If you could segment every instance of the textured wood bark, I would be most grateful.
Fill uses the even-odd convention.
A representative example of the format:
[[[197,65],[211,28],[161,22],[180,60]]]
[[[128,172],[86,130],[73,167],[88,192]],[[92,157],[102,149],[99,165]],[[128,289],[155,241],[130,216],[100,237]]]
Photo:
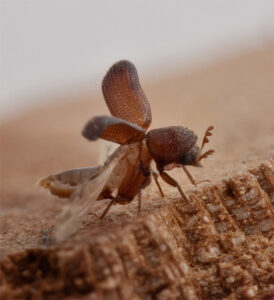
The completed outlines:
[[[169,204],[131,222],[125,226],[104,234],[99,233],[84,245],[55,246],[47,249],[31,249],[10,255],[1,261],[1,299],[12,297],[32,297],[37,298],[89,293],[89,299],[186,299],[251,298],[273,292],[274,269],[273,260],[273,227],[274,161],[270,160],[253,169],[215,185],[211,185],[191,193],[191,203],[186,203],[182,200]]]
[[[173,173],[192,200],[189,204],[180,199],[175,189],[164,186],[165,198],[161,199],[155,185],[144,191],[142,215],[137,216],[137,201],[125,206],[115,205],[104,222],[91,215],[76,234],[63,243],[55,244],[51,235],[66,200],[55,198],[34,187],[33,182],[51,172],[69,168],[90,165],[90,145],[83,142],[79,133],[85,120],[98,112],[85,112],[90,99],[80,103],[56,106],[22,116],[4,123],[2,127],[3,136],[1,149],[4,158],[1,177],[0,252],[0,299],[197,299],[274,299],[274,251],[273,236],[274,182],[273,131],[274,127],[272,113],[274,97],[273,77],[274,71],[269,62],[273,61],[273,47],[239,57],[190,75],[174,79],[177,92],[183,86],[184,92],[179,96],[172,94],[174,86],[159,84],[148,88],[149,94],[158,100],[152,104],[152,112],[155,116],[155,127],[182,123],[181,111],[188,111],[184,115],[186,124],[201,136],[207,125],[214,124],[217,128],[211,146],[217,150],[216,155],[207,161],[204,168],[193,170],[196,180],[208,178],[213,181],[196,189],[181,178],[182,172]],[[168,109],[158,102],[169,95],[176,99],[168,102]],[[105,205],[98,204],[93,211],[100,214]],[[92,152],[92,164],[95,160],[96,155]],[[180,98],[187,99],[181,104]],[[220,102],[221,97],[225,98],[225,102]],[[70,121],[76,116],[75,123]]]

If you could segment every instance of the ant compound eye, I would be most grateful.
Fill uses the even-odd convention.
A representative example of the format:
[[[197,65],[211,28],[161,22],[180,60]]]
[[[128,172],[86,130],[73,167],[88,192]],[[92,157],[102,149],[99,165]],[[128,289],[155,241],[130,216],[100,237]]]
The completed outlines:
[[[183,165],[195,165],[195,163],[200,156],[200,148],[198,146],[194,146],[189,153],[188,153],[181,158],[180,163]]]
[[[183,165],[187,165],[191,164],[191,163],[193,160],[193,156],[194,155],[188,154],[184,156],[183,156],[180,161],[181,164]]]

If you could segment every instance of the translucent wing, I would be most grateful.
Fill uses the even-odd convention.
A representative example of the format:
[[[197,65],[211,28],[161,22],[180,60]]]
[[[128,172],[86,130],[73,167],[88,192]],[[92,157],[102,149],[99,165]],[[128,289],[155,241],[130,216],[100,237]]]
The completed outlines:
[[[89,180],[97,175],[101,169],[99,165],[94,167],[89,167],[76,169],[72,169],[57,173],[44,178],[39,181],[40,186],[45,187],[43,188],[49,189],[52,194],[64,198],[69,198],[85,181]]]
[[[75,233],[89,212],[94,203],[97,199],[102,191],[104,187],[108,182],[110,176],[117,165],[120,161],[127,153],[127,147],[120,147],[111,155],[105,164],[101,166],[96,176],[85,182],[76,190],[73,194],[71,198],[71,202],[65,207],[62,213],[60,225],[56,229],[54,236],[57,241],[62,241],[71,235]]]
[[[117,143],[112,142],[104,140],[101,140],[100,143],[99,158],[98,162],[99,164],[103,164],[107,159],[119,146]]]
[[[140,85],[136,68],[131,62],[124,60],[114,64],[109,70],[103,80],[102,87],[103,94],[107,105],[112,115],[138,125],[146,130],[151,122],[151,112],[150,105]]]
[[[117,143],[121,145],[125,145],[137,142],[141,140],[145,137],[145,133],[144,129],[136,125],[115,117],[109,116],[98,116],[93,118],[87,123],[82,131],[83,136],[90,140],[94,141],[100,138]]]

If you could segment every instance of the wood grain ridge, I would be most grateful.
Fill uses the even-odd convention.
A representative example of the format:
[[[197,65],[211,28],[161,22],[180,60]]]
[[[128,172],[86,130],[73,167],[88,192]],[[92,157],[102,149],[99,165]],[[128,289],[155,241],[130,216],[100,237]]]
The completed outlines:
[[[71,297],[85,299],[274,299],[274,259],[273,228],[274,188],[274,160],[270,159],[250,170],[241,174],[197,190],[190,195],[191,203],[178,201],[153,211],[149,214],[132,220],[124,228],[98,235],[84,245],[75,244],[66,247],[62,245],[36,249],[29,249],[4,257],[0,263],[0,299],[26,298],[31,299],[57,299]]]

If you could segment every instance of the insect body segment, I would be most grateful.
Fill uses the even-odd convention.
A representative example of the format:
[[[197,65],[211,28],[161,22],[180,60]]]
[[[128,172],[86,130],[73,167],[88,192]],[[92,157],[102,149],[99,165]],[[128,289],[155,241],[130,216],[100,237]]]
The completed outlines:
[[[172,126],[164,128],[155,129],[148,132],[146,139],[148,148],[154,160],[157,162],[165,165],[174,162],[179,162],[183,156],[191,150],[195,144],[197,140],[197,136],[193,132],[188,129],[181,126]]]
[[[215,150],[210,150],[201,155],[203,148],[207,142],[213,128],[211,125],[206,132],[200,149],[196,144],[198,138],[192,131],[182,126],[173,126],[146,131],[151,122],[151,111],[149,103],[141,87],[135,66],[128,61],[124,60],[113,65],[109,70],[103,80],[102,87],[105,100],[112,116],[97,116],[88,121],[82,132],[83,136],[89,140],[94,141],[100,138],[120,144],[119,148],[112,154],[102,166],[70,170],[51,175],[41,180],[40,185],[51,190],[51,193],[61,197],[68,197],[72,200],[63,213],[63,220],[60,226],[56,229],[55,236],[56,240],[63,240],[76,231],[95,201],[106,199],[111,199],[100,218],[104,218],[111,207],[114,203],[127,204],[138,195],[138,210],[141,211],[141,191],[150,184],[152,176],[161,195],[165,196],[158,180],[159,175],[167,183],[177,188],[183,199],[190,201],[176,180],[169,176],[166,171],[176,167],[182,167],[193,184],[199,183],[194,180],[186,165],[201,167],[201,160],[212,154]],[[155,161],[158,173],[151,169],[151,160]]]

